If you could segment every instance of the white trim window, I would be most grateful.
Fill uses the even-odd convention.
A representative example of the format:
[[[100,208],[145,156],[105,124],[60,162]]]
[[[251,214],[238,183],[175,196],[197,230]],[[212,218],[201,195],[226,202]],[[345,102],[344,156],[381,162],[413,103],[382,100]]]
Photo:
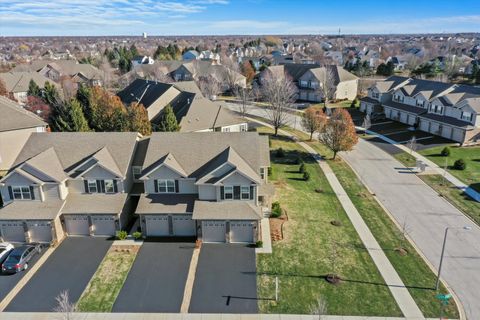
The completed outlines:
[[[241,200],[249,200],[250,198],[250,186],[241,186]]]
[[[114,182],[113,180],[104,180],[105,186],[105,193],[115,193]]]
[[[234,190],[233,186],[224,186],[224,199],[227,200],[233,200],[233,196]]]
[[[248,131],[248,127],[247,124],[241,124],[240,127],[240,132],[244,132]]]
[[[175,193],[175,180],[167,179],[162,179],[157,181],[158,185],[158,192],[161,193]]]
[[[473,119],[473,114],[471,112],[467,112],[463,111],[461,113],[461,120],[463,120],[471,122]]]
[[[88,192],[91,193],[98,193],[97,180],[89,180],[91,179],[87,180],[88,186]]]
[[[264,167],[261,167],[260,170],[260,176],[262,180],[265,180],[265,171],[266,171]]]
[[[132,166],[132,171],[134,179],[136,180],[140,179],[142,171],[142,167],[134,166]]]
[[[13,198],[16,200],[31,200],[32,198],[29,186],[12,186],[12,188]]]

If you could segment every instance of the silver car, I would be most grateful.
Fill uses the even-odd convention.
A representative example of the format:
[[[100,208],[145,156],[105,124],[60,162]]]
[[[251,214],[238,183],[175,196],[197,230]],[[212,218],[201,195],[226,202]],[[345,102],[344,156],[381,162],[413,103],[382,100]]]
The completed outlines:
[[[25,245],[16,248],[12,250],[2,265],[2,272],[7,273],[16,273],[28,269],[28,263],[35,255],[41,251],[40,245]]]

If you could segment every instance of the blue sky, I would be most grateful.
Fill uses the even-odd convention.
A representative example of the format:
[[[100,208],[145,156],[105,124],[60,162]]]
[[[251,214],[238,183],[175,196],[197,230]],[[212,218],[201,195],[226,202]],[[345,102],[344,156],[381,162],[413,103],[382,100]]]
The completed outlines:
[[[244,34],[328,34],[337,33],[340,27],[342,33],[355,34],[375,33],[480,32],[480,1],[460,0],[402,0],[398,1],[342,0],[163,0],[0,0],[0,36],[55,35],[139,35],[143,32],[153,35],[205,35]]]

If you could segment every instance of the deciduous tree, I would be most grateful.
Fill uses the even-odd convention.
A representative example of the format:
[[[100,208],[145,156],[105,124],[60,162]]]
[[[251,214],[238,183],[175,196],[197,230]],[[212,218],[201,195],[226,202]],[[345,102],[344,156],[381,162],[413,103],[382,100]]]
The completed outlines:
[[[244,118],[247,114],[249,103],[253,100],[254,96],[252,90],[247,88],[239,87],[241,86],[236,86],[233,91],[234,92],[235,96],[240,102],[239,107],[240,105],[240,113]]]
[[[301,123],[303,127],[306,131],[310,133],[310,141],[313,137],[313,134],[320,131],[326,123],[327,118],[323,111],[312,107],[307,108],[302,115],[302,119]]]
[[[0,79],[0,96],[10,97],[9,96],[9,94],[6,88],[6,86],[4,81]]]
[[[148,114],[146,108],[141,104],[135,103],[131,103],[128,109],[128,120],[130,128],[130,131],[135,131],[140,133],[145,136],[146,135],[150,135],[152,131],[152,127],[150,122],[148,118]]]
[[[350,115],[346,110],[340,108],[336,108],[329,119],[327,120],[326,124],[319,134],[319,140],[333,152],[333,159],[335,159],[338,152],[351,150],[358,140],[354,124]]]

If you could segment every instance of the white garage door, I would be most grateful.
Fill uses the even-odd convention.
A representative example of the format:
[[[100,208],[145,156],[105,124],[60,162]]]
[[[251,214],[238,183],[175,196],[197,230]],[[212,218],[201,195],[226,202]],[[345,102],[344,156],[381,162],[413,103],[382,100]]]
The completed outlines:
[[[48,221],[28,221],[30,222],[27,222],[29,237],[30,235],[30,241],[33,242],[48,243],[52,241],[52,227],[50,222]]]
[[[385,112],[385,114],[386,118],[387,118],[391,119],[392,117],[392,112],[390,108],[384,108]]]
[[[167,236],[169,235],[169,231],[168,216],[166,215],[158,215],[154,216],[147,216],[146,219],[146,235],[149,236]]]
[[[415,124],[416,120],[416,116],[412,115],[408,115],[408,124],[412,126]]]
[[[255,223],[251,221],[231,221],[230,224],[230,242],[241,242],[252,243],[254,240],[254,231]]]
[[[225,236],[226,234],[226,222],[224,221],[203,221],[202,224],[202,241],[205,242],[225,242],[226,238]]]
[[[439,124],[435,122],[431,122],[430,129],[430,133],[439,135],[439,129],[440,125]]]
[[[420,120],[420,130],[421,130],[425,132],[429,132],[429,122],[425,120]]]
[[[2,222],[0,226],[2,235],[4,241],[9,242],[25,242],[25,234],[23,224],[22,222]]]
[[[445,126],[442,129],[441,136],[448,139],[451,139],[452,129],[451,127]]]
[[[192,236],[196,235],[195,225],[195,221],[193,220],[192,219],[192,215],[173,215],[173,234],[176,236]]]
[[[407,120],[408,114],[403,112],[400,115],[400,122],[404,123],[408,123]]]
[[[89,226],[88,217],[83,215],[79,216],[71,215],[65,215],[65,221],[66,231],[68,235],[72,236],[76,235],[80,235],[85,236],[90,235],[90,231]]]
[[[463,143],[464,139],[464,131],[459,129],[453,129],[453,133],[452,140]]]
[[[116,231],[115,222],[115,220],[113,216],[92,216],[92,218],[93,234],[97,236],[110,236],[115,235]]]

